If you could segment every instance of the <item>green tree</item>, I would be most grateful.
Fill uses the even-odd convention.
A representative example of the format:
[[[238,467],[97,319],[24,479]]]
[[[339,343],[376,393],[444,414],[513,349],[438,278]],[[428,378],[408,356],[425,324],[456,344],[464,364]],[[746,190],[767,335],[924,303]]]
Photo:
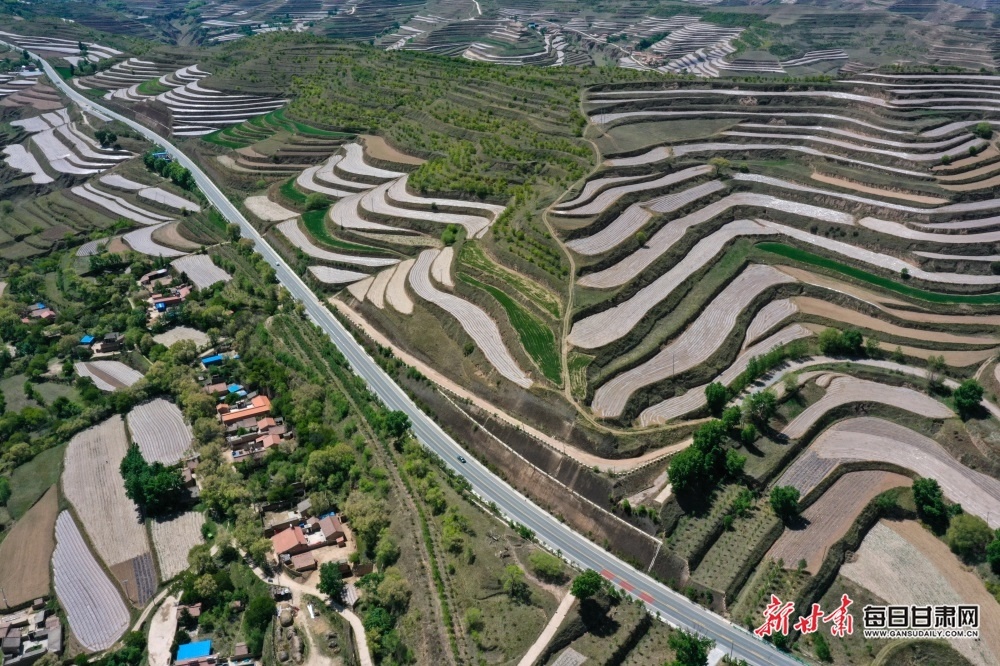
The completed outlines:
[[[987,547],[986,552],[986,559],[994,573],[1000,573],[1000,531],[994,532],[994,537]]]
[[[952,551],[968,562],[979,562],[984,558],[988,547],[994,539],[994,533],[983,519],[973,515],[963,513],[952,518],[946,533],[945,539]]]
[[[7,477],[0,477],[0,505],[6,505],[10,498],[12,493],[9,478]]]
[[[163,515],[177,507],[183,487],[183,480],[179,469],[166,467],[161,462],[155,462],[151,465],[145,461],[137,445],[132,443],[120,465],[120,472],[123,478],[126,495],[151,516]]]
[[[346,586],[337,563],[329,562],[321,564],[319,569],[320,577],[320,581],[317,587],[321,593],[325,594],[336,602],[340,602]]]
[[[953,396],[956,408],[962,418],[967,418],[981,409],[981,402],[983,397],[984,391],[983,387],[974,379],[971,378],[966,380],[954,391]]]
[[[792,519],[798,515],[800,510],[799,503],[800,493],[798,489],[792,486],[775,486],[770,493],[770,504],[776,515],[786,522]]]
[[[675,658],[669,666],[708,666],[708,655],[714,645],[714,641],[678,629],[671,634],[668,641],[669,646],[675,653]]]
[[[728,392],[725,386],[718,382],[711,382],[705,389],[705,394],[708,407],[712,414],[717,415],[721,414],[728,400]]]
[[[577,599],[586,599],[594,596],[604,588],[604,578],[596,571],[588,569],[576,577],[571,584],[571,592]]]
[[[401,615],[406,611],[412,592],[408,582],[397,567],[390,567],[385,570],[383,579],[376,588],[376,595],[379,604],[388,610],[395,616]]]
[[[243,616],[244,634],[246,636],[248,649],[254,656],[259,657],[262,653],[264,638],[266,632],[276,614],[277,608],[275,601],[269,596],[261,595],[251,599]]]
[[[344,504],[344,511],[357,538],[361,540],[366,548],[373,548],[377,542],[379,534],[390,523],[390,516],[388,507],[382,499],[365,493],[352,492]]]
[[[948,513],[940,486],[936,480],[927,478],[922,478],[914,481],[912,489],[918,516],[936,532],[940,534],[946,530],[949,520]]]
[[[512,600],[520,602],[526,602],[530,595],[530,590],[526,581],[524,571],[516,565],[508,565],[505,568],[501,577],[501,585],[502,589]]]
[[[991,123],[987,121],[981,121],[974,126],[974,133],[979,137],[985,140],[991,139],[993,135],[993,129]]]
[[[769,389],[750,394],[744,401],[742,409],[745,421],[761,426],[765,426],[776,410],[777,406],[777,399],[775,393]]]
[[[375,560],[380,570],[383,569],[395,563],[400,558],[400,548],[390,536],[387,530],[383,530],[380,536],[375,549]]]

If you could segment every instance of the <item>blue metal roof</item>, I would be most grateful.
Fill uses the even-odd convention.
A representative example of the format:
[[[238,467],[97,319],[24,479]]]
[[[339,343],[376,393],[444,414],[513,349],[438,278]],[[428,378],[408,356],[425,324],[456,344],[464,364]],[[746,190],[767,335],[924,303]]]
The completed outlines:
[[[178,647],[177,656],[177,661],[181,661],[198,658],[205,657],[212,653],[212,640],[204,640],[198,642],[183,644]]]
[[[224,357],[218,354],[216,355],[210,356],[203,359],[202,360],[203,365],[207,365],[221,362]]]
[[[234,383],[229,385],[228,386],[227,388],[230,393],[235,393],[239,392],[242,388],[242,386],[238,384]]]
[[[93,343],[95,339],[94,336],[90,335],[85,335],[80,340],[81,344],[88,345]]]

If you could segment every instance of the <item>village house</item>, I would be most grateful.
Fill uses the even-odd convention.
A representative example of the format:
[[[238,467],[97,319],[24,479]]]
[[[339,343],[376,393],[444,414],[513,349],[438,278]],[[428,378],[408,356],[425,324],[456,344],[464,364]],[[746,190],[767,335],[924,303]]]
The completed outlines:
[[[162,284],[168,284],[171,280],[168,269],[166,268],[160,268],[145,274],[139,278],[138,282],[140,286],[147,287],[156,286]]]
[[[106,334],[96,346],[95,350],[99,353],[109,353],[121,350],[124,343],[124,335],[118,332],[113,332]]]
[[[17,622],[0,623],[0,652],[4,666],[29,666],[46,654],[59,655],[63,649],[63,631],[61,621],[57,615],[48,613],[43,606],[39,609],[34,607],[33,612]]]
[[[183,285],[178,287],[165,290],[163,293],[157,293],[150,296],[148,300],[152,314],[157,315],[165,313],[165,312],[182,304],[192,290],[191,285]]]
[[[56,313],[44,303],[40,302],[30,305],[27,309],[26,315],[21,319],[22,323],[29,324],[39,320],[46,321],[52,321],[56,319]]]

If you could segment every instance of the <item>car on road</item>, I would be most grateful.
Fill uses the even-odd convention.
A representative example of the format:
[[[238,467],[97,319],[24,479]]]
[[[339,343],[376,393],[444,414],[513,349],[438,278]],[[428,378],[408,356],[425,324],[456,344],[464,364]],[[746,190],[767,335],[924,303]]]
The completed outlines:
[[[465,458],[462,456],[460,455],[456,458],[458,459],[460,463],[464,464],[467,462]]]

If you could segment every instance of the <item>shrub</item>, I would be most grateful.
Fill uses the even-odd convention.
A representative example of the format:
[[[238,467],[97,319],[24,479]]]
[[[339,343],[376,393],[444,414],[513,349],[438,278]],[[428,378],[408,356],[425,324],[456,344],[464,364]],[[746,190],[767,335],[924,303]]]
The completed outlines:
[[[668,640],[669,647],[675,652],[675,660],[669,666],[708,666],[708,655],[715,643],[710,638],[701,638],[696,635],[680,630],[671,634]]]
[[[985,121],[975,124],[973,131],[977,136],[985,140],[989,140],[993,135],[993,129],[991,123]]]
[[[528,559],[533,572],[540,578],[547,581],[557,582],[562,580],[564,576],[564,567],[563,563],[559,558],[544,551],[539,550],[532,553]]]
[[[711,382],[705,389],[706,401],[711,412],[716,415],[720,414],[724,408],[728,399],[728,392],[725,386],[718,382]]]
[[[982,386],[974,379],[966,379],[954,392],[953,396],[956,408],[959,413],[963,418],[967,418],[979,410],[984,391]]]
[[[994,538],[994,534],[985,521],[977,516],[969,514],[961,514],[952,519],[945,538],[952,551],[968,562],[977,562],[983,559],[989,546]]]
[[[792,486],[777,486],[772,489],[770,496],[770,503],[772,508],[779,517],[786,522],[797,516],[800,510],[799,504],[800,494],[799,490]]]
[[[936,532],[940,534],[944,532],[948,525],[949,517],[940,487],[937,481],[933,479],[922,478],[914,481],[912,488],[918,516]]]
[[[598,572],[588,569],[573,580],[570,592],[579,599],[585,599],[595,596],[604,586],[604,580]]]

